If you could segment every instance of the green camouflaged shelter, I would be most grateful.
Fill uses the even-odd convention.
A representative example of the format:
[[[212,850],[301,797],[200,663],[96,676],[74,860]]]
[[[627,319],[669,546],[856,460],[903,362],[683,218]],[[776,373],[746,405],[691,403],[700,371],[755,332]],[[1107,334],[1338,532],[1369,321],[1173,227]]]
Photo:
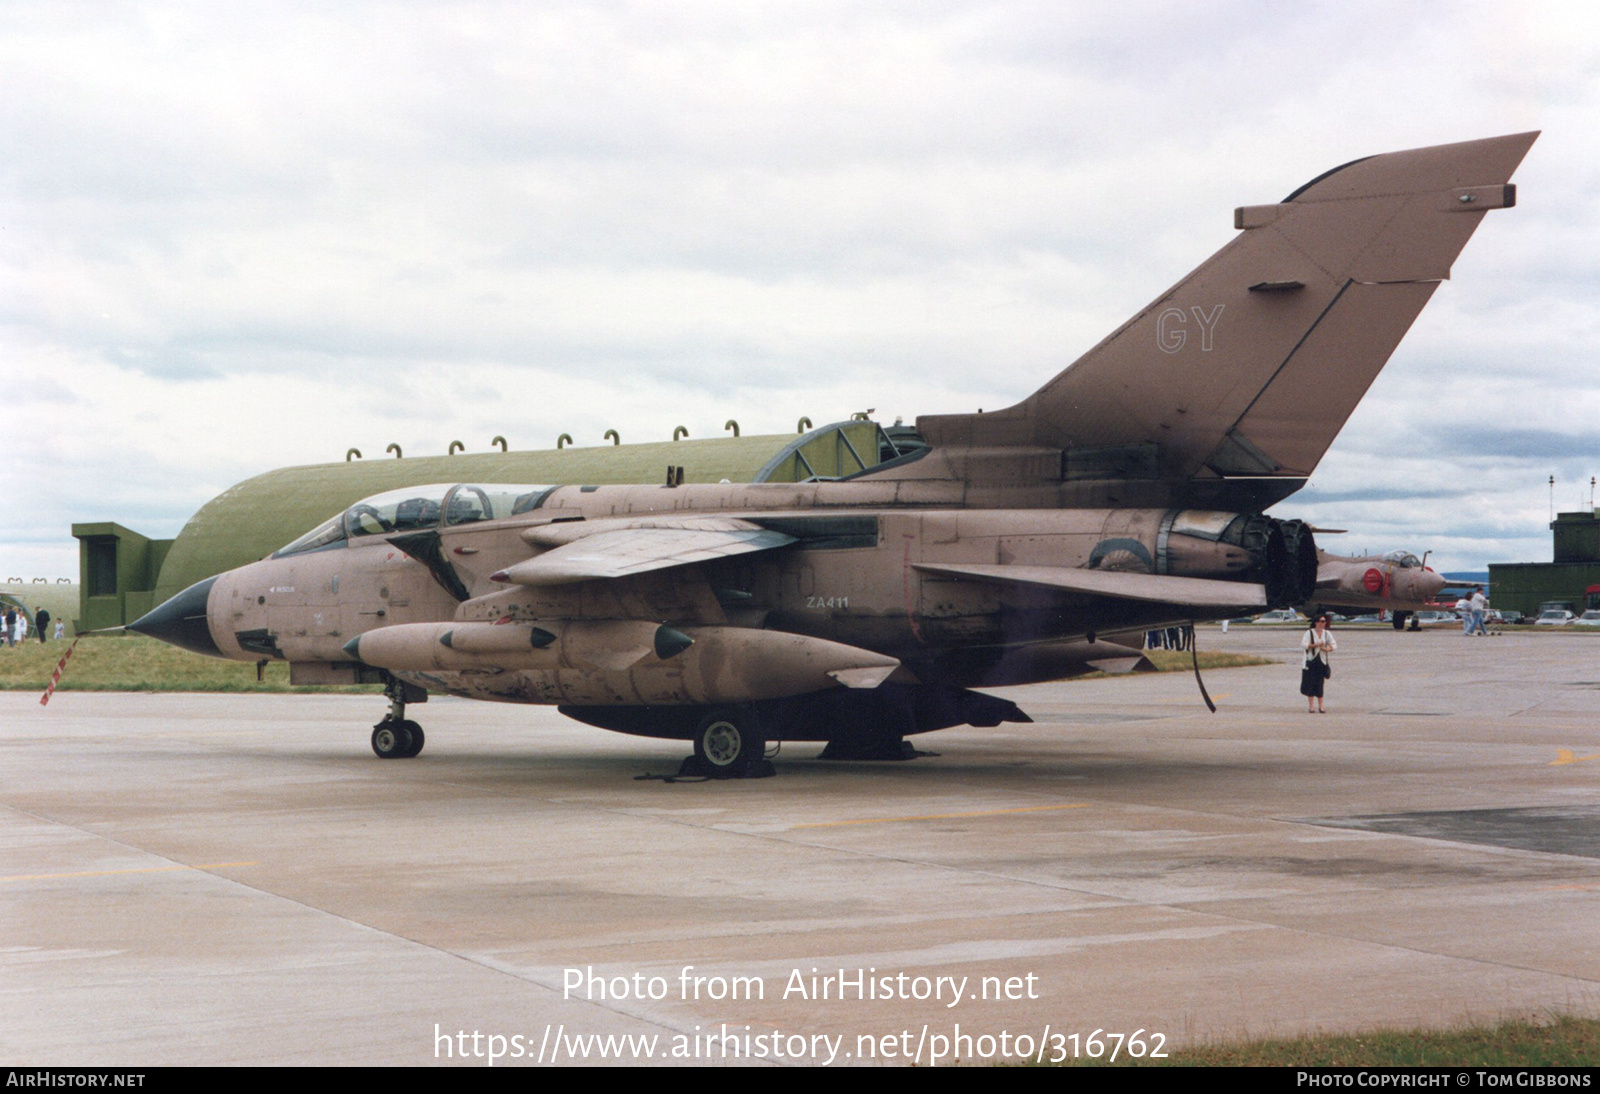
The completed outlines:
[[[49,612],[52,620],[51,631],[55,620],[62,621],[70,625],[79,608],[79,586],[65,581],[49,582],[42,580],[25,581],[11,578],[0,584],[0,615],[6,606],[27,610],[31,623],[38,608],[43,607]],[[29,641],[34,641],[34,636],[30,630]]]

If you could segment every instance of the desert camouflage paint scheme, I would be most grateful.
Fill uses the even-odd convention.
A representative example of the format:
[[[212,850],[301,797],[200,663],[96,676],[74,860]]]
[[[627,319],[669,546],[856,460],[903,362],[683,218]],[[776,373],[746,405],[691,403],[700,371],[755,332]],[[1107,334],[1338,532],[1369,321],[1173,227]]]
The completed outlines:
[[[1235,210],[1235,240],[1025,401],[998,412],[918,418],[928,448],[840,481],[791,484],[672,485],[583,487],[492,484],[419,486],[364,501],[269,558],[198,583],[130,628],[219,657],[289,660],[296,683],[383,679],[392,707],[372,736],[379,756],[415,756],[423,734],[404,709],[433,690],[473,698],[552,704],[580,720],[623,732],[693,740],[703,770],[753,773],[767,740],[827,740],[832,756],[906,756],[905,735],[951,726],[1028,719],[1014,704],[972,690],[1138,667],[1143,630],[1303,603],[1319,592],[1319,557],[1307,526],[1259,512],[1301,487],[1487,211],[1515,204],[1510,175],[1537,136],[1531,133],[1370,157],[1323,174],[1279,203]]]

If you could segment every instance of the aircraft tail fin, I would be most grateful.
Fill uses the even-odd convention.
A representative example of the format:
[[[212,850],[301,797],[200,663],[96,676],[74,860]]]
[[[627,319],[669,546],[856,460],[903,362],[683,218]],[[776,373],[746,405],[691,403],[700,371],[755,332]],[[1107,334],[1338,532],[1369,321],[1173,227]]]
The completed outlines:
[[[1276,204],[1242,207],[1234,213],[1239,236],[1030,397],[999,412],[922,417],[917,428],[935,449],[1028,449],[1033,469],[1058,449],[1063,482],[1141,479],[1184,484],[1190,495],[1226,501],[1230,481],[1268,503],[1293,492],[1309,476],[1487,211],[1516,203],[1510,176],[1539,134],[1525,133],[1368,157],[1326,172]],[[989,458],[972,466],[1001,468],[1006,461]]]

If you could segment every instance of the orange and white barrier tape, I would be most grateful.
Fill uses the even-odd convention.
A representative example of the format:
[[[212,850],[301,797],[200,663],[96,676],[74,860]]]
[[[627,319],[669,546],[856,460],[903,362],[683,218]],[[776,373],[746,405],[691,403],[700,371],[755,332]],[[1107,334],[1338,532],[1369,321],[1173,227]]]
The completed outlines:
[[[62,675],[64,667],[71,656],[77,644],[81,640],[81,636],[74,639],[72,643],[57,665],[53,673],[49,684],[40,700],[41,705],[47,705]]]

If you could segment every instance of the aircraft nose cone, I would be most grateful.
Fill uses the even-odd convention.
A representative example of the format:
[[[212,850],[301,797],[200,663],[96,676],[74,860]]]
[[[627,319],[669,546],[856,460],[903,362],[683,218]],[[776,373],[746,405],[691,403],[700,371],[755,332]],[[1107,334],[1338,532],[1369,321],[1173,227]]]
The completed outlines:
[[[212,638],[207,621],[207,605],[210,591],[217,578],[212,577],[191,586],[127,626],[128,630],[143,634],[191,651],[211,656],[222,657],[222,653]]]
[[[1416,575],[1415,581],[1418,589],[1419,599],[1432,600],[1448,584],[1447,579],[1433,572]]]

